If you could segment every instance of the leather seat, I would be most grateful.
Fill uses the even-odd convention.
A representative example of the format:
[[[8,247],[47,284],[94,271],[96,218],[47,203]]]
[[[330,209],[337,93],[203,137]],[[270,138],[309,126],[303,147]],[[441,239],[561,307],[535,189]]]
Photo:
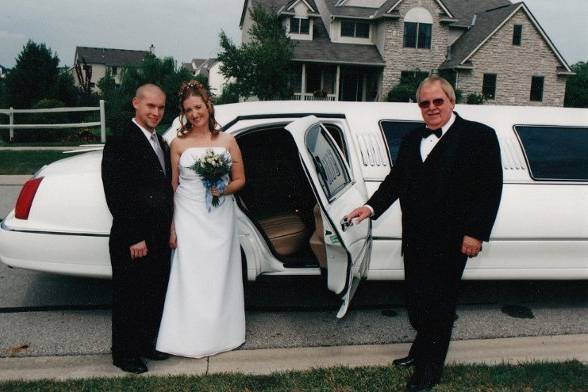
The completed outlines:
[[[309,243],[312,251],[318,261],[320,268],[327,268],[327,260],[324,237],[324,229],[322,217],[320,212],[320,208],[317,203],[313,209],[314,220],[315,224],[315,229],[309,240]]]
[[[258,222],[270,241],[276,253],[281,256],[288,256],[296,253],[303,247],[305,242],[308,237],[308,232],[303,222],[299,216],[295,214],[284,214],[258,220]]]

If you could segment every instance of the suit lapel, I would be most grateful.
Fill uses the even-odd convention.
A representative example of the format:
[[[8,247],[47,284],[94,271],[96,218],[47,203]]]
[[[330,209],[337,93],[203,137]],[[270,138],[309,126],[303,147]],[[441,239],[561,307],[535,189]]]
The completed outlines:
[[[141,154],[145,159],[146,162],[149,161],[154,171],[155,171],[160,175],[165,176],[161,169],[161,166],[158,158],[154,150],[149,141],[145,136],[142,130],[133,122],[133,130],[132,134],[134,135],[137,140],[136,147],[141,150]],[[164,157],[165,155],[165,150],[162,143],[159,135],[157,135],[160,144],[164,150]],[[167,172],[167,166],[166,169]]]

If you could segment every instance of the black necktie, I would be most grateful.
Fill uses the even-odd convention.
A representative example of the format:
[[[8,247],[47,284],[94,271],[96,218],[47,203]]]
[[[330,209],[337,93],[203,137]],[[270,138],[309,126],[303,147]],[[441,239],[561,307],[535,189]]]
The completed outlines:
[[[423,130],[422,137],[425,138],[426,138],[433,134],[438,138],[441,138],[442,134],[442,130],[441,128],[435,129],[430,129],[425,127]]]

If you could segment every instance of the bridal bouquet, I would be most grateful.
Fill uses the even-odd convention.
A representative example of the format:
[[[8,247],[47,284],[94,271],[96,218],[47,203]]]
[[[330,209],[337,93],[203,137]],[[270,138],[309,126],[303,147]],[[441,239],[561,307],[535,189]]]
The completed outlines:
[[[218,207],[220,203],[219,196],[213,196],[211,192],[212,187],[216,187],[222,194],[229,180],[229,175],[232,164],[230,157],[227,153],[217,154],[211,149],[208,149],[204,155],[193,164],[190,168],[196,172],[201,178],[207,191],[206,192],[206,203],[208,211],[210,212],[212,207]]]

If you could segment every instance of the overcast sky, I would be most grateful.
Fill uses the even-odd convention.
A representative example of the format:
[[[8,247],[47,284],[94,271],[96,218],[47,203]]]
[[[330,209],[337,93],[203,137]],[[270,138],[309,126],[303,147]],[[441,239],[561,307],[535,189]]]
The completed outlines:
[[[155,53],[159,56],[171,56],[180,62],[187,62],[194,58],[205,58],[214,57],[218,51],[219,34],[222,29],[236,42],[240,42],[239,22],[244,0],[43,0],[0,0],[0,65],[14,67],[16,57],[28,39],[45,43],[58,54],[62,65],[72,65],[76,46],[104,47],[126,49],[147,50],[152,43],[155,47]],[[588,61],[588,0],[526,0],[525,2],[570,65],[580,61]]]

